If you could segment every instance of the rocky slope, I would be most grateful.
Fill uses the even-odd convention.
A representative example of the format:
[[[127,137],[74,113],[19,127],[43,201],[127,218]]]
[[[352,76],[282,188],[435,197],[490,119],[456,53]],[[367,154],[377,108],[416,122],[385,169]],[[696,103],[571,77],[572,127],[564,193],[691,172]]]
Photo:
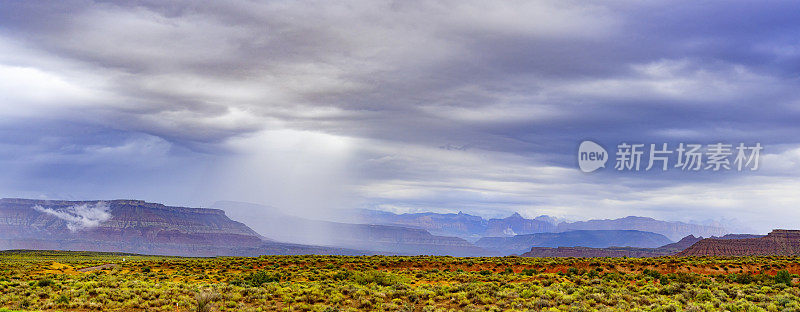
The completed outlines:
[[[20,199],[0,199],[0,249],[41,249],[127,252],[149,254],[190,256],[253,255],[282,253],[293,254],[316,253],[357,254],[362,253],[354,250],[286,244],[266,240],[244,224],[229,219],[222,210],[210,209],[175,207],[135,200],[91,201],[55,201]]]
[[[654,233],[631,230],[581,230],[556,233],[543,233],[520,235],[509,237],[486,237],[477,241],[476,245],[485,249],[495,251],[505,255],[526,253],[533,247],[584,247],[603,248],[615,246],[622,247],[657,247],[672,243],[665,236]]]
[[[796,256],[800,255],[800,230],[785,230],[777,229],[762,237],[734,239],[715,238],[703,239],[685,250],[677,254],[679,256],[750,256],[769,255]]]

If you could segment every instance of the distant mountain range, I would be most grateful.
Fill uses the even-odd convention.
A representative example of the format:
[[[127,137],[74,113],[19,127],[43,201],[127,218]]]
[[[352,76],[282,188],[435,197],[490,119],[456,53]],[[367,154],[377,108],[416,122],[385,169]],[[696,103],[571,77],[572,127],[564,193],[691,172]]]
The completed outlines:
[[[488,220],[481,217],[467,214],[460,212],[456,214],[450,213],[431,213],[395,214],[390,212],[371,210],[357,210],[352,212],[351,220],[358,223],[392,225],[409,227],[423,229],[431,233],[436,235],[461,237],[473,241],[483,237],[488,228]],[[540,222],[542,227],[553,229],[555,227],[544,222]]]
[[[573,222],[571,223],[560,223],[557,227],[557,231],[580,230],[635,230],[651,232],[661,234],[673,241],[677,241],[686,236],[691,235],[706,237],[716,236],[720,236],[730,233],[723,227],[692,224],[681,222],[672,222],[656,220],[651,218],[643,217],[630,216],[624,218],[616,219],[594,220]]]
[[[267,240],[245,225],[228,218],[223,210],[194,208],[174,207],[134,200],[92,201],[62,201],[15,199],[0,199],[0,249],[38,249],[124,252],[148,254],[188,256],[254,256],[266,254],[362,254],[366,252],[357,250],[281,243]]]
[[[546,215],[529,220],[516,213],[506,218],[487,219],[463,213],[452,214],[426,213],[404,214],[365,210],[349,210],[349,222],[322,221],[287,215],[274,208],[246,203],[220,202],[214,205],[214,209],[175,207],[135,200],[84,201],[33,200],[27,199],[1,199],[0,204],[0,249],[45,249],[106,251],[189,256],[248,256],[266,254],[384,254],[410,255],[497,256],[516,254],[558,256],[563,253],[577,256],[608,255],[653,256],[683,250],[669,244],[679,235],[726,235],[723,228],[676,222],[669,222],[640,217],[574,222],[564,222]],[[245,221],[247,225],[233,220]]]
[[[548,247],[532,247],[531,250],[521,255],[525,257],[655,257],[673,255],[691,246],[703,238],[689,235],[677,242],[654,248],[620,247],[590,248],[592,247],[558,247],[554,248]]]
[[[305,244],[331,246],[369,250],[375,253],[406,255],[420,255],[485,256],[494,255],[460,237],[433,235],[424,229],[394,225],[374,224],[355,224],[336,222],[313,220],[284,214],[277,210],[269,207],[239,202],[216,202],[213,207],[226,210],[232,217],[242,220],[250,220],[254,230],[265,236],[278,241]]]
[[[677,241],[686,236],[691,235],[706,237],[721,236],[729,233],[726,229],[718,226],[710,226],[671,221],[661,221],[650,218],[633,216],[617,219],[594,220],[573,222],[560,222],[555,218],[548,216],[542,216],[532,219],[527,219],[516,213],[506,218],[500,219],[486,219],[460,212],[456,214],[422,213],[396,214],[388,212],[368,210],[361,210],[356,213],[359,223],[394,225],[412,227],[424,229],[436,235],[455,236],[474,241],[482,237],[494,237],[556,232],[563,232],[575,230],[635,230],[655,233],[663,235],[673,241]]]
[[[521,254],[531,250],[531,247],[588,247],[599,248],[616,246],[633,247],[659,247],[673,242],[661,234],[632,230],[577,230],[557,233],[542,233],[519,235],[508,237],[488,237],[482,238],[475,243],[477,246],[504,254]]]

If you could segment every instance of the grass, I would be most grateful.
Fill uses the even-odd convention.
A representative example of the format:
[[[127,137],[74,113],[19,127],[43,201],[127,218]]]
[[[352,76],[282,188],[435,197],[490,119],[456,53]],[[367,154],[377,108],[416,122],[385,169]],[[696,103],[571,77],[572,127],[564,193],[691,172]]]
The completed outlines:
[[[800,311],[800,289],[797,284],[800,259],[784,257],[696,258],[523,258],[514,257],[464,258],[423,256],[411,257],[366,256],[362,257],[330,256],[266,256],[250,258],[188,258],[73,252],[19,252],[0,252],[0,307],[0,311],[260,311],[704,311]],[[78,269],[114,262],[115,267],[84,273]]]

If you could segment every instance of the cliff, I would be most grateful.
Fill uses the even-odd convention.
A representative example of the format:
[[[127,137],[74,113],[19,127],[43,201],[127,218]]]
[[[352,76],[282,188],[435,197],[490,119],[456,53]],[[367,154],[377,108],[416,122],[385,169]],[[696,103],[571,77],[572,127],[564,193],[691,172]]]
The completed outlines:
[[[222,210],[198,208],[175,207],[135,200],[84,201],[36,200],[24,199],[0,199],[0,249],[39,249],[125,252],[147,254],[190,256],[250,256],[279,253],[336,253],[355,254],[360,252],[344,249],[307,246],[267,241],[244,224],[229,219]]]
[[[679,256],[762,256],[767,255],[796,256],[800,255],[800,230],[789,230],[775,229],[766,236],[754,238],[732,239],[715,238],[703,239],[685,250],[677,254]]]

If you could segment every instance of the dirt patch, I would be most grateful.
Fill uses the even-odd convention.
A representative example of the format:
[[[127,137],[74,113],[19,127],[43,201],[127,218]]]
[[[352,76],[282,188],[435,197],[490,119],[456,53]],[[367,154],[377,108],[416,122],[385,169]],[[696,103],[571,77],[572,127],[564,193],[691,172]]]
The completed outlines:
[[[110,269],[116,268],[120,265],[114,264],[105,264],[97,266],[96,266],[79,269],[77,271],[85,273],[88,272],[93,272],[91,271]]]

